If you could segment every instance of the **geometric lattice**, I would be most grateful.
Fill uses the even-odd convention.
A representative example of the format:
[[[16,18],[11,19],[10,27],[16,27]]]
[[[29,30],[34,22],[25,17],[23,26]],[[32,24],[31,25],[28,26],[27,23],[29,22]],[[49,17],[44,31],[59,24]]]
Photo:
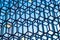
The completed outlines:
[[[60,0],[0,0],[0,40],[60,40]]]

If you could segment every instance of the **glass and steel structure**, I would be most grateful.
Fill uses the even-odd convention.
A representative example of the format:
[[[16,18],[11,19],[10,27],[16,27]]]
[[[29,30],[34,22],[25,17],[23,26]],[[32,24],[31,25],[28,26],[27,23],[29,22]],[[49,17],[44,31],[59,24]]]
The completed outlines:
[[[60,0],[0,0],[0,40],[60,40]]]

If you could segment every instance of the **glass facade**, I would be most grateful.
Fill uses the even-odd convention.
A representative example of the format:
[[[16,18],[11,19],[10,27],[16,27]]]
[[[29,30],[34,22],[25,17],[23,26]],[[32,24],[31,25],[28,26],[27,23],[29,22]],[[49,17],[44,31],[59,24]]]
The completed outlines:
[[[0,0],[0,40],[60,40],[60,0]]]

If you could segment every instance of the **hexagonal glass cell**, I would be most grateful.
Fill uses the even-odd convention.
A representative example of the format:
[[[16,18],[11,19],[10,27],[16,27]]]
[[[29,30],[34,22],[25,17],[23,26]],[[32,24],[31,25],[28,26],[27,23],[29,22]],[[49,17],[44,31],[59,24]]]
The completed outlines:
[[[53,32],[51,31],[47,32],[51,35],[53,35]]]
[[[45,36],[43,36],[42,39],[46,40],[48,38]]]
[[[15,34],[17,31],[17,27],[13,27],[12,31],[13,29],[12,34]]]
[[[25,34],[27,31],[27,27],[23,26],[23,33]]]
[[[21,25],[18,29],[18,32],[21,33],[22,33],[22,31],[23,27]]]
[[[57,36],[53,35],[53,38],[55,39],[59,38]]]
[[[37,34],[39,35],[43,35],[43,32],[39,31],[38,32]]]
[[[32,29],[33,31],[32,26],[31,24],[28,28],[29,30],[29,32],[33,32]]]
[[[38,31],[36,26],[33,26],[33,32],[36,33]]]
[[[36,40],[36,36],[35,38],[33,35],[32,40]]]
[[[51,16],[48,18],[51,20],[55,19]]]
[[[32,34],[32,32],[26,32],[26,35],[31,36]]]
[[[11,35],[7,33],[3,35],[6,37],[10,37]]]
[[[29,0],[30,4],[32,1],[33,0]]]
[[[57,28],[59,32],[60,28],[60,27],[58,23]]]
[[[21,40],[28,40],[26,37],[22,37]]]

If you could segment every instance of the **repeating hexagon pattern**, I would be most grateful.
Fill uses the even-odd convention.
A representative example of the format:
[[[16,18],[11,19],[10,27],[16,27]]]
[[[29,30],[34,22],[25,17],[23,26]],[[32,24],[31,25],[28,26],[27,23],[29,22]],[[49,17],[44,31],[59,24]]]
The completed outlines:
[[[0,40],[60,40],[60,0],[0,0]]]

